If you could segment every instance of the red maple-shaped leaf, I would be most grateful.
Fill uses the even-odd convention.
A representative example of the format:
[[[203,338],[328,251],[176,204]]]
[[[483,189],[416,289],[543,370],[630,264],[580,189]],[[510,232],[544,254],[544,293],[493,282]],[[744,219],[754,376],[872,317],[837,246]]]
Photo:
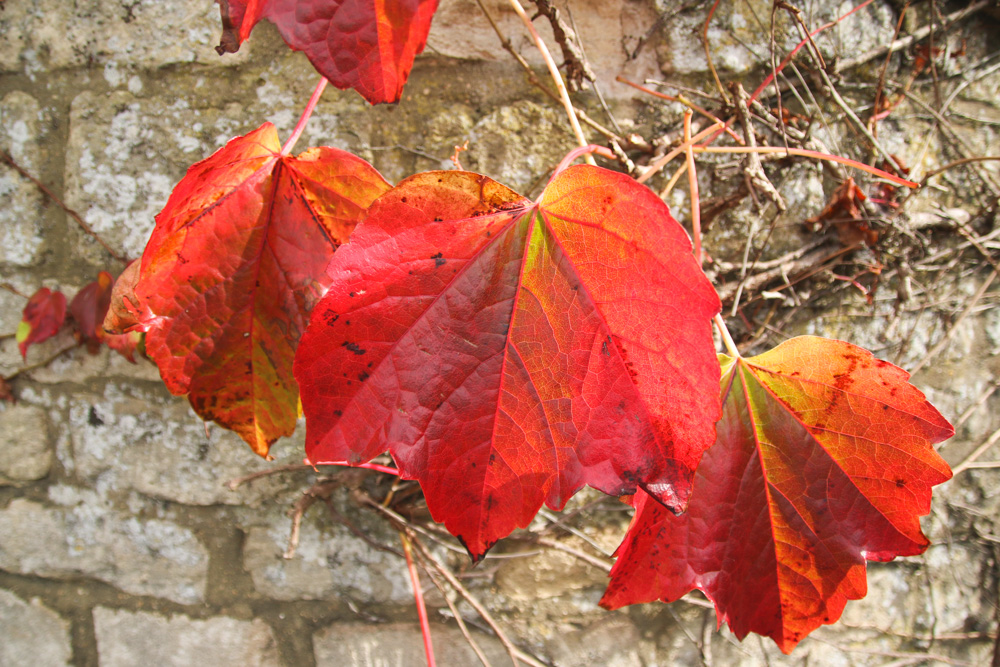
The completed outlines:
[[[196,413],[238,433],[259,455],[266,456],[271,442],[294,431],[298,410],[298,390],[291,372],[294,352],[313,305],[323,295],[329,282],[324,270],[335,249],[345,241],[371,202],[390,187],[374,169],[362,160],[335,148],[313,148],[296,157],[282,156],[275,127],[268,123],[248,135],[234,139],[212,156],[192,166],[159,215],[137,272],[130,266],[116,285],[104,327],[112,331],[134,330],[147,332],[146,351],[157,364],[168,388],[175,394],[187,394]]]
[[[77,328],[76,335],[79,341],[86,344],[90,354],[96,354],[101,344],[106,344],[134,364],[134,354],[142,335],[135,331],[119,335],[108,333],[104,330],[104,321],[110,306],[114,279],[108,271],[100,271],[96,280],[87,285],[79,291],[70,303],[69,309]]]
[[[42,287],[30,299],[23,310],[22,319],[17,328],[15,337],[23,359],[26,358],[28,348],[35,343],[40,343],[54,336],[62,326],[65,320],[67,305],[66,296],[61,292]]]
[[[292,49],[304,52],[317,71],[340,89],[353,88],[372,104],[398,101],[416,55],[423,51],[438,0],[220,0],[223,29],[219,53],[236,52],[259,20],[266,19],[275,24],[285,41]]]
[[[77,336],[81,343],[85,343],[90,353],[95,354],[99,349],[103,332],[103,322],[111,301],[111,293],[114,282],[113,276],[106,271],[100,271],[96,280],[83,287],[74,297],[70,303],[69,310],[77,327]]]
[[[409,178],[376,201],[356,233],[330,264],[331,289],[316,308],[294,363],[307,422],[307,456],[314,462],[367,460],[389,449],[404,477],[420,480],[432,516],[462,540],[473,557],[480,558],[496,540],[527,524],[544,503],[558,510],[584,483],[614,495],[644,488],[675,509],[685,506],[693,472],[711,440],[718,413],[718,362],[712,348],[710,320],[720,307],[717,296],[691,255],[691,242],[656,195],[626,176],[594,167],[574,166],[555,177],[535,204],[486,177],[464,172],[429,172]]]
[[[735,360],[722,355],[723,418],[717,425],[717,440],[698,467],[688,513],[675,517],[642,493],[635,496],[636,515],[621,547],[602,605],[608,608],[655,600],[674,601],[696,587],[714,601],[718,615],[740,639],[750,631],[771,637],[786,654],[812,629],[838,620],[847,601],[866,595],[865,560],[882,561],[923,552],[928,544],[917,517],[928,514],[932,487],[949,479],[952,472],[931,445],[953,436],[953,428],[908,381],[908,373],[849,343],[799,336],[760,356]]]

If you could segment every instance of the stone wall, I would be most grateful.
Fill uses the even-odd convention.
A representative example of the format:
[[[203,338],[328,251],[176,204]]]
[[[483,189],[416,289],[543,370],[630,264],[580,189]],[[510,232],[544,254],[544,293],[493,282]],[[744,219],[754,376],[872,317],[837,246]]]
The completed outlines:
[[[332,505],[366,536],[353,532],[318,505],[306,514],[296,555],[284,560],[291,523],[288,510],[317,479],[311,470],[274,474],[229,490],[226,481],[302,460],[302,432],[274,446],[272,463],[257,458],[232,434],[202,425],[182,398],[169,396],[151,362],[129,363],[106,349],[93,357],[80,347],[39,365],[73,343],[68,333],[31,349],[25,367],[12,337],[25,299],[0,289],[0,375],[11,380],[16,402],[0,404],[0,665],[421,665],[423,651],[404,562],[367,541],[394,546],[399,538],[376,516],[353,505],[344,489],[333,492]],[[261,24],[239,54],[217,57],[218,8],[208,0],[10,0],[0,14],[0,145],[117,250],[138,258],[158,212],[186,167],[268,119],[287,136],[318,77],[303,56],[289,52],[271,26]],[[817,631],[788,658],[755,637],[738,644],[699,602],[638,606],[610,614],[597,607],[606,573],[559,551],[528,552],[514,541],[474,568],[440,546],[435,553],[466,574],[465,580],[522,649],[553,665],[779,664],[838,665],[915,664],[943,658],[988,665],[996,631],[1000,481],[996,468],[969,469],[939,489],[925,527],[933,543],[924,556],[869,567],[869,596],[848,606],[842,624]],[[442,0],[425,55],[418,60],[400,106],[369,109],[355,93],[327,90],[300,144],[343,147],[372,162],[392,182],[418,170],[449,167],[454,145],[470,140],[464,163],[526,193],[575,145],[562,110],[531,85],[471,0]],[[919,363],[944,336],[951,342],[914,380],[953,421],[966,413],[956,438],[941,451],[954,465],[1000,426],[1000,396],[986,394],[1000,370],[1000,319],[995,286],[966,317],[955,319],[988,275],[982,257],[961,263],[940,285],[927,286],[926,307],[897,309],[889,298],[868,306],[860,294],[845,288],[796,312],[783,324],[785,333],[813,333],[850,339],[907,368]],[[623,129],[652,137],[678,120],[680,107],[639,99],[613,77],[665,76],[714,93],[698,33],[708,7],[681,11],[671,3],[640,0],[574,0],[571,8],[600,87]],[[0,164],[0,270],[3,282],[26,295],[45,285],[72,295],[102,270],[122,269],[58,204],[8,166]],[[761,81],[767,44],[756,21],[769,19],[770,2],[722,2],[708,37],[722,78]],[[898,223],[953,229],[933,242],[960,243],[955,220],[984,229],[997,214],[975,203],[984,183],[971,173],[922,192]],[[778,185],[791,206],[763,260],[816,240],[799,223],[820,210],[835,185],[820,167],[802,164]],[[955,96],[956,131],[976,154],[997,154],[1000,75],[995,67]],[[906,105],[880,128],[886,146],[925,172],[951,159],[920,106]],[[857,55],[892,39],[898,4],[878,1],[870,9],[819,39],[826,55]],[[747,200],[706,232],[707,248],[719,260],[738,261],[749,238],[765,227]],[[439,664],[477,664],[442,597],[428,592]],[[613,550],[628,519],[624,507],[604,501],[572,524],[605,550]],[[537,68],[541,62],[505,1],[485,2],[518,52]],[[972,54],[990,54],[998,25],[981,13],[959,30]],[[458,606],[493,665],[506,663],[506,652],[465,605]],[[824,136],[840,152],[850,152],[856,140],[834,108]],[[835,15],[835,3],[803,2],[810,26]],[[940,73],[951,91],[973,56]],[[668,200],[680,220],[686,219],[687,198],[679,187]],[[577,97],[596,118],[603,112],[591,90]],[[927,23],[925,2],[910,13],[908,30]],[[708,168],[702,175],[704,192],[726,189]],[[790,30],[779,34],[779,48],[787,51],[798,39]],[[586,491],[569,506],[580,509],[599,500]],[[560,541],[580,548],[581,538],[553,532]],[[861,78],[869,85],[878,72],[874,64]],[[996,241],[982,249],[997,259]],[[979,460],[998,459],[996,447]]]

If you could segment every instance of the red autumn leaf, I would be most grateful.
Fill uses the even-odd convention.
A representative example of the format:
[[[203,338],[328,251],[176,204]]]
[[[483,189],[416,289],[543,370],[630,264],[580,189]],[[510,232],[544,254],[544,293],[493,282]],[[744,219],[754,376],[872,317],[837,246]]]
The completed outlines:
[[[109,333],[104,330],[104,321],[110,306],[114,279],[109,272],[100,271],[97,279],[80,290],[70,303],[69,310],[77,326],[76,336],[81,343],[86,343],[88,350],[91,354],[96,354],[101,344],[106,344],[112,349],[118,352],[129,361],[134,363],[134,352],[143,334],[136,331],[118,335]],[[139,265],[133,261],[137,270]]]
[[[841,243],[847,247],[863,243],[873,247],[878,239],[878,232],[870,228],[862,212],[861,205],[867,198],[863,191],[858,187],[852,177],[848,177],[835,191],[830,201],[821,213],[806,220],[806,227],[814,231],[818,230],[828,223],[832,223],[837,230]]]
[[[110,273],[106,271],[100,271],[96,280],[83,287],[70,302],[69,310],[77,326],[77,335],[79,340],[86,344],[90,353],[95,354],[98,350],[101,343],[100,337],[103,332],[103,322],[111,301],[111,292],[114,280]]]
[[[123,332],[142,328],[141,320],[147,314],[142,312],[141,304],[135,294],[135,289],[140,276],[141,261],[132,261],[121,274],[113,287],[108,310],[105,316],[102,328],[109,335],[113,332]]]
[[[192,166],[156,219],[156,225],[142,257],[138,274],[129,266],[116,287],[104,328],[113,331],[147,331],[146,351],[157,364],[168,388],[175,394],[187,394],[196,413],[236,432],[262,457],[276,438],[293,433],[298,413],[298,390],[291,372],[294,352],[312,307],[325,291],[329,281],[323,270],[337,247],[347,238],[369,204],[389,186],[368,163],[335,148],[313,148],[296,157],[282,155],[275,126],[268,123],[248,135],[234,139],[210,157]]]
[[[275,24],[286,43],[294,50],[303,51],[318,72],[340,89],[353,88],[372,104],[398,101],[416,55],[423,51],[438,0],[220,0],[223,31],[218,53],[236,52],[259,20],[266,19]]]
[[[928,544],[917,517],[928,514],[932,487],[951,478],[950,470],[931,445],[954,435],[952,427],[908,380],[908,373],[849,343],[801,336],[757,357],[735,360],[722,355],[723,418],[717,425],[717,443],[707,451],[696,474],[692,498],[687,513],[677,518],[642,494],[635,498],[636,516],[621,546],[602,605],[608,608],[656,600],[673,601],[697,587],[715,602],[718,615],[741,640],[750,631],[771,637],[786,654],[811,630],[838,620],[847,601],[866,595],[865,560],[882,561],[923,552]]]
[[[0,400],[12,403],[16,402],[11,386],[6,379],[0,376]]]
[[[712,350],[710,320],[720,307],[717,296],[691,255],[691,242],[656,195],[626,176],[594,167],[574,166],[553,179],[536,204],[484,176],[463,172],[431,172],[410,177],[375,202],[363,224],[330,264],[331,288],[314,312],[294,363],[307,422],[307,457],[312,461],[365,461],[389,449],[404,477],[420,480],[432,516],[462,540],[473,557],[479,559],[500,538],[529,523],[543,503],[558,510],[584,483],[613,495],[644,488],[676,509],[686,505],[692,474],[711,438],[717,415],[718,362]]]
[[[40,343],[54,336],[62,326],[65,320],[67,305],[66,296],[58,291],[53,292],[48,288],[42,287],[30,298],[23,311],[22,320],[19,324],[15,335],[22,358],[26,358],[28,348],[35,343]]]

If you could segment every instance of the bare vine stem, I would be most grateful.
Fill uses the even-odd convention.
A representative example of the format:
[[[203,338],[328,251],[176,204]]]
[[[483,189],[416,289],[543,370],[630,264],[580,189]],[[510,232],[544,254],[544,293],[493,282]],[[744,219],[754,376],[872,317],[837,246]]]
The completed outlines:
[[[9,166],[15,170],[24,178],[30,181],[40,191],[59,206],[68,215],[74,220],[81,229],[98,243],[115,259],[125,265],[129,264],[129,259],[125,256],[118,253],[114,250],[94,231],[90,225],[83,220],[80,214],[66,204],[43,183],[32,175],[15,161],[12,156],[5,151],[0,151],[0,156]]]
[[[526,26],[542,56],[545,61],[565,109],[575,136],[580,147],[584,147],[589,144],[584,135],[568,92],[559,70],[548,49],[518,0],[510,0],[510,4]],[[585,159],[589,164],[594,165],[594,160],[590,154],[585,154]]]
[[[701,232],[700,200],[696,168],[692,148],[691,123],[692,113],[691,109],[685,109],[683,117],[683,130],[688,178],[691,198],[690,203],[693,243],[693,254],[700,268],[703,263]]]

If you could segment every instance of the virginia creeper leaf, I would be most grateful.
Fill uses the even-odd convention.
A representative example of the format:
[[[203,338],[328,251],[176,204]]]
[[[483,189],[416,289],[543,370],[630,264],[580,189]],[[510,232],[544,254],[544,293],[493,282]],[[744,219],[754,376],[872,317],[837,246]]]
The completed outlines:
[[[644,488],[675,509],[685,506],[694,468],[711,441],[718,413],[718,362],[712,350],[710,319],[721,308],[716,294],[691,255],[691,242],[658,197],[626,176],[590,166],[574,166],[555,177],[535,204],[486,177],[464,172],[429,172],[406,179],[374,203],[365,221],[329,264],[331,288],[315,310],[294,363],[307,422],[307,457],[312,461],[365,461],[389,449],[404,477],[420,480],[432,516],[463,541],[473,558],[481,558],[495,541],[529,522],[544,502],[557,510],[585,483],[614,495]]]
[[[110,306],[114,279],[108,271],[100,271],[96,280],[88,284],[77,293],[70,303],[69,310],[77,326],[76,336],[81,343],[85,343],[90,354],[96,354],[101,344],[106,344],[133,363],[135,350],[143,334],[135,331],[119,335],[105,332],[103,324]]]
[[[881,561],[922,553],[928,544],[917,517],[928,514],[932,487],[949,479],[952,472],[931,445],[953,436],[953,428],[912,384],[905,371],[845,342],[800,336],[756,357],[735,360],[721,354],[723,410],[715,445],[707,451],[697,472],[688,513],[675,517],[640,492],[633,501],[637,511],[611,572],[611,582],[601,604],[608,608],[656,600],[673,601],[697,587],[715,602],[718,617],[741,639],[750,631],[771,637],[786,654],[811,630],[838,620],[847,601],[866,595],[865,560]]]
[[[127,328],[147,332],[146,347],[171,393],[187,394],[196,413],[235,431],[262,457],[276,438],[293,433],[298,412],[298,391],[291,371],[295,348],[308,320],[308,313],[329,284],[324,269],[335,249],[347,238],[369,204],[389,186],[368,163],[336,148],[313,148],[296,157],[282,156],[275,127],[269,123],[247,135],[233,140],[210,157],[192,166],[160,213],[137,272],[130,266],[115,288],[105,327],[116,332]]]
[[[220,0],[223,31],[218,53],[236,52],[259,20],[266,19],[275,24],[286,43],[294,50],[303,51],[318,72],[340,89],[353,88],[372,104],[398,101],[416,55],[423,51],[438,0]]]
[[[22,319],[17,328],[15,337],[23,359],[26,358],[28,348],[35,343],[40,343],[54,336],[62,326],[65,320],[67,305],[66,296],[60,291],[52,291],[48,288],[42,287],[30,299],[23,310]]]
[[[115,279],[106,271],[100,271],[96,280],[83,287],[73,298],[69,306],[69,311],[76,323],[78,340],[87,345],[88,350],[92,355],[97,352],[101,343],[100,336],[103,332],[103,322],[110,304],[112,287]]]

